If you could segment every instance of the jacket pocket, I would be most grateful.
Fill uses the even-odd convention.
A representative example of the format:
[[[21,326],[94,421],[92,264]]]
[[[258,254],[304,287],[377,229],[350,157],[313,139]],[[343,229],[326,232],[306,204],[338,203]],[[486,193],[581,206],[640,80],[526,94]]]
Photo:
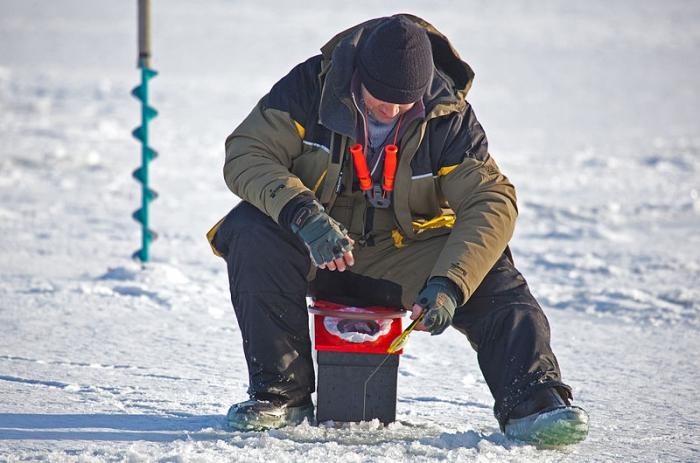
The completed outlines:
[[[431,175],[414,177],[411,181],[409,197],[409,205],[412,217],[420,217],[428,219],[441,215],[441,211],[439,203],[435,178]]]

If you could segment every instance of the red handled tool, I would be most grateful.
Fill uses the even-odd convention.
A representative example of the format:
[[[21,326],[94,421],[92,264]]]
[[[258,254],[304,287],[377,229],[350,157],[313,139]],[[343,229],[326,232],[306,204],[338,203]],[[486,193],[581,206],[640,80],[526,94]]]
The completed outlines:
[[[384,193],[393,191],[395,176],[397,168],[397,163],[398,147],[394,144],[390,144],[385,147],[385,153],[383,177],[383,182],[382,186]]]
[[[385,157],[384,160],[383,181],[381,187],[373,183],[364,152],[362,144],[354,144],[350,149],[355,169],[359,182],[359,187],[367,196],[372,206],[379,208],[386,208],[390,206],[390,195],[393,190],[397,167],[398,149],[397,145],[393,144],[385,146],[384,153]]]
[[[359,180],[360,188],[363,192],[365,192],[372,189],[372,181],[369,169],[367,165],[366,158],[364,154],[362,145],[358,143],[352,146],[350,149],[353,159],[354,166]]]

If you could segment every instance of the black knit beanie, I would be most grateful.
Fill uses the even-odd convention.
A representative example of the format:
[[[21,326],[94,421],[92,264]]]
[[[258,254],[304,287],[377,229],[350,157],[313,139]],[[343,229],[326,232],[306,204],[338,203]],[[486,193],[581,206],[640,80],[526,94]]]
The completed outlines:
[[[433,61],[430,41],[425,30],[403,16],[396,16],[382,23],[371,32],[360,48],[356,60],[356,65],[361,81],[372,96],[386,102],[401,104],[413,103],[421,99],[425,93],[431,81],[433,72]]]

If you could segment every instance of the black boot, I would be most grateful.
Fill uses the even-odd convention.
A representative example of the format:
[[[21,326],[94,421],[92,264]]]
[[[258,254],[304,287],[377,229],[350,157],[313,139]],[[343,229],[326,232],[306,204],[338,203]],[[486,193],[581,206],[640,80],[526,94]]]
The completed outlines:
[[[556,388],[546,388],[535,392],[527,399],[513,409],[505,426],[505,434],[510,438],[545,448],[574,444],[584,440],[588,433],[588,424],[589,418],[587,412],[579,407],[573,406],[557,392]]]
[[[237,431],[262,431],[300,424],[305,420],[312,422],[314,415],[314,406],[310,398],[298,403],[288,403],[277,401],[252,399],[231,406],[227,414],[227,424],[229,429]]]

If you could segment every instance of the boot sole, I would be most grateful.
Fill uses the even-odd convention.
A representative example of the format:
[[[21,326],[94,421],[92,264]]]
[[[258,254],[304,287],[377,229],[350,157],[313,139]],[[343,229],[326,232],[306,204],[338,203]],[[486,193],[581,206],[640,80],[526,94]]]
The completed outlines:
[[[227,420],[228,428],[233,431],[266,431],[283,427],[300,424],[306,419],[311,422],[314,416],[314,410],[313,406],[287,408],[283,413],[269,413],[261,412],[254,416],[241,415],[227,416]]]
[[[578,407],[566,407],[553,410],[534,416],[530,416],[515,420],[506,426],[506,435],[510,438],[534,445],[541,448],[555,448],[575,444],[585,440],[588,434],[589,420],[588,414],[582,409]]]

